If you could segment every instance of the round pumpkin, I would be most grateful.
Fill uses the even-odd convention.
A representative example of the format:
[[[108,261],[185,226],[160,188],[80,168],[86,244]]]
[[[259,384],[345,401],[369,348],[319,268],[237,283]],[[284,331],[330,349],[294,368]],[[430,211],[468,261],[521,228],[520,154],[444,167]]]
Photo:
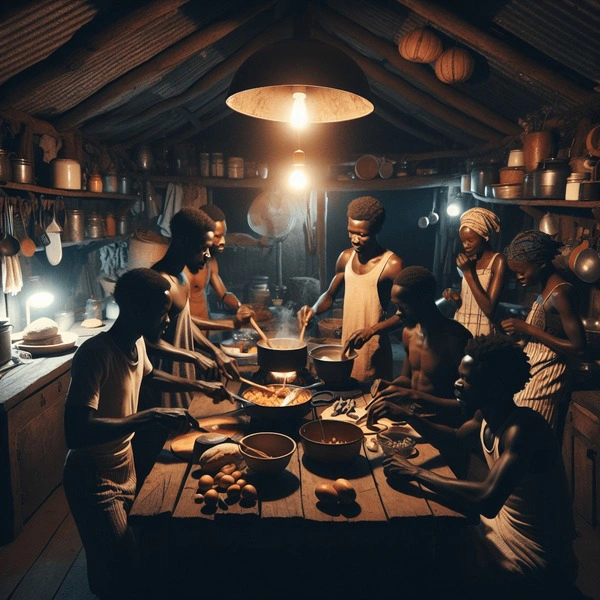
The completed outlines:
[[[398,46],[399,54],[408,61],[422,63],[428,63],[432,62],[438,58],[442,52],[443,48],[442,40],[431,30],[424,28],[419,28],[401,37]]]
[[[464,49],[455,47],[448,49],[442,53],[436,61],[435,66],[435,72],[438,79],[445,83],[460,83],[469,79],[473,72],[475,64],[474,60],[470,53]]]

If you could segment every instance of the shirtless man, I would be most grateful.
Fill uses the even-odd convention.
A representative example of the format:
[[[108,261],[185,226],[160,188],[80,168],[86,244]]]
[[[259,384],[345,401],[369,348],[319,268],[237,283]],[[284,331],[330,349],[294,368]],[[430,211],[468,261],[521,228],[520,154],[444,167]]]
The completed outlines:
[[[190,285],[183,271],[186,266],[193,274],[204,268],[210,257],[210,251],[214,238],[214,223],[206,213],[194,208],[184,208],[173,216],[171,223],[172,238],[168,250],[163,258],[152,266],[152,269],[162,274],[170,285],[170,293],[173,301],[169,316],[171,321],[159,343],[148,345],[152,355],[161,359],[160,369],[185,378],[195,378],[195,366],[203,368],[208,377],[215,377],[219,374],[228,378],[239,378],[239,373],[236,362],[208,340],[192,320],[189,307]],[[161,406],[180,406],[186,408],[191,404],[192,394],[174,394],[164,393]],[[249,307],[242,307],[238,313],[244,319],[248,319],[254,314]],[[237,314],[234,319],[229,321],[229,329],[239,328],[242,322]],[[194,350],[195,345],[205,351],[210,358]]]
[[[415,482],[468,513],[480,514],[480,521],[474,532],[476,563],[465,569],[465,584],[460,591],[461,597],[486,598],[547,598],[574,599],[583,597],[574,585],[578,564],[571,544],[576,536],[570,496],[560,448],[552,429],[539,413],[527,407],[518,407],[512,399],[525,385],[530,376],[527,356],[507,335],[478,336],[468,342],[455,386],[456,397],[470,417],[458,430],[435,424],[410,413],[405,406],[387,402],[371,407],[369,417],[371,423],[384,416],[405,419],[417,429],[419,423],[425,438],[436,446],[443,442],[467,446],[478,442],[490,470],[482,481],[447,478],[395,455],[384,460],[384,468],[388,478]]]
[[[454,398],[454,384],[458,367],[463,356],[466,343],[472,336],[466,328],[455,320],[445,317],[435,304],[436,284],[435,278],[429,270],[420,266],[411,266],[406,268],[395,278],[392,290],[392,301],[398,309],[397,314],[404,324],[402,340],[406,356],[402,366],[401,375],[391,383],[386,381],[378,382],[372,390],[374,397],[383,401],[407,401],[416,402],[423,408],[432,409],[439,415],[456,416],[460,413],[458,404]]]
[[[304,306],[297,312],[300,326],[306,326],[314,315],[318,315],[330,309],[340,290],[344,287],[344,305],[342,329],[342,343],[345,349],[356,348],[359,352],[350,375],[363,384],[369,384],[376,378],[391,378],[393,362],[388,332],[400,325],[401,319],[396,314],[386,320],[386,312],[390,302],[393,281],[402,269],[402,259],[393,252],[382,247],[376,239],[385,219],[385,210],[379,201],[371,196],[358,197],[350,203],[347,210],[348,224],[348,233],[352,247],[343,251],[337,259],[334,276],[327,290],[320,296],[312,307]]]
[[[190,309],[192,316],[208,320],[210,316],[207,298],[208,286],[212,287],[216,295],[227,308],[235,312],[242,304],[233,292],[228,292],[220,276],[218,263],[215,254],[224,252],[227,230],[227,226],[224,213],[220,208],[213,204],[208,204],[199,208],[212,219],[215,225],[213,243],[211,250],[212,257],[205,267],[193,273],[186,267],[184,272],[190,283]]]

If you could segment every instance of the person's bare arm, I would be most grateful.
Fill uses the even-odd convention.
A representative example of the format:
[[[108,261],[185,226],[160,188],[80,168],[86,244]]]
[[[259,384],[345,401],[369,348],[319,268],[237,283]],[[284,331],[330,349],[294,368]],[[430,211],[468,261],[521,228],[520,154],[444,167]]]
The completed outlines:
[[[208,339],[194,322],[192,322],[192,331],[195,344],[209,352],[213,357],[219,371],[225,378],[239,380],[240,375],[238,366],[236,360],[225,353]]]
[[[519,333],[529,336],[541,342],[557,353],[581,357],[587,353],[587,345],[584,328],[579,314],[575,291],[571,286],[560,286],[552,295],[549,300],[559,313],[564,330],[567,335],[566,339],[556,337],[538,327],[529,324],[519,319],[511,318],[502,321],[501,325],[507,334]]]
[[[157,389],[164,392],[194,392],[198,391],[210,396],[213,400],[218,401],[226,399],[232,401],[231,396],[221,381],[206,381],[191,379],[187,379],[156,369],[154,369],[144,380],[144,382]]]
[[[462,253],[457,257],[457,267],[462,270],[466,281],[469,286],[478,305],[482,311],[489,319],[493,319],[500,297],[504,284],[506,269],[506,258],[502,255],[497,256],[493,259],[492,270],[492,275],[488,291],[484,290],[476,273],[476,262],[469,259],[466,254]]]
[[[146,347],[150,350],[151,354],[156,357],[174,361],[188,362],[196,365],[202,370],[209,373],[217,369],[217,365],[214,361],[200,353],[176,347],[162,339],[157,342],[152,342],[145,338]]]
[[[327,289],[317,300],[312,307],[306,306],[301,307],[297,314],[300,327],[307,326],[310,320],[316,315],[323,313],[331,307],[344,283],[344,273],[347,262],[351,258],[353,250],[349,249],[342,252],[339,256],[336,262],[336,272]]]
[[[456,503],[467,511],[474,511],[490,518],[496,516],[510,494],[529,469],[533,454],[532,445],[536,443],[535,436],[531,436],[518,425],[513,425],[507,429],[503,437],[504,449],[499,459],[493,466],[483,482],[451,479],[415,465],[395,455],[384,460],[384,469],[388,477],[412,480],[419,482],[433,492],[448,500]]]
[[[233,311],[237,311],[241,304],[239,300],[233,292],[228,292],[226,287],[219,273],[219,268],[217,260],[213,258],[211,265],[209,284],[213,289],[216,295],[226,307]]]

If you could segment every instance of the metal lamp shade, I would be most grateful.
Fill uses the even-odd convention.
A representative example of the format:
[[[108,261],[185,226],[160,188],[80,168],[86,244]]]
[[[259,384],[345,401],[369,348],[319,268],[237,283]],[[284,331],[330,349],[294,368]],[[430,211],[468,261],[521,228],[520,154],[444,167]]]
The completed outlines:
[[[337,49],[319,41],[310,39],[292,39],[268,45],[251,56],[240,66],[231,83],[226,102],[231,109],[251,117],[280,122],[290,121],[294,91],[304,87],[309,122],[314,123],[340,122],[360,118],[373,112],[374,106],[370,99],[370,89],[364,73],[347,55]]]

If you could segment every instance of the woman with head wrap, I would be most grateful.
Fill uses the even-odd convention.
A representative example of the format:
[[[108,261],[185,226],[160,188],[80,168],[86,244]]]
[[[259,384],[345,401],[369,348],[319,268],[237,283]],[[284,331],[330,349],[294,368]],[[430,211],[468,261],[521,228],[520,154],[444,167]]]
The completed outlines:
[[[542,290],[534,303],[525,321],[513,318],[503,320],[501,325],[507,334],[520,334],[526,340],[524,349],[531,365],[531,377],[524,389],[515,396],[516,405],[528,406],[542,414],[556,431],[561,434],[566,403],[568,375],[566,360],[567,355],[582,357],[587,350],[585,332],[579,313],[579,301],[574,287],[563,279],[552,263],[562,244],[554,240],[548,235],[538,231],[528,230],[518,234],[504,251],[510,270],[514,272],[518,281],[524,286],[539,284]]]
[[[500,230],[500,220],[494,213],[484,208],[475,207],[462,214],[460,221],[459,235],[465,252],[457,256],[456,263],[463,275],[460,296],[448,288],[443,293],[444,298],[455,302],[460,306],[453,317],[464,325],[474,336],[488,334],[494,331],[493,320],[503,286],[506,270],[506,261],[501,253],[494,253],[491,248],[491,241]]]

